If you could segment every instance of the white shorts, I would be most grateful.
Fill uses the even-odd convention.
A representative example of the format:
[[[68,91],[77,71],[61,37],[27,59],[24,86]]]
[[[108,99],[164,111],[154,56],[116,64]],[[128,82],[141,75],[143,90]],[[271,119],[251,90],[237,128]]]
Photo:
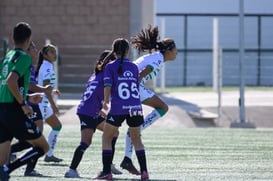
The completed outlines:
[[[53,110],[52,109],[49,105],[45,105],[41,103],[39,105],[40,110],[42,114],[43,119],[44,123],[46,119],[53,115]]]
[[[150,98],[156,94],[151,90],[147,88],[142,84],[140,84],[139,87],[140,98],[141,102],[142,102]]]

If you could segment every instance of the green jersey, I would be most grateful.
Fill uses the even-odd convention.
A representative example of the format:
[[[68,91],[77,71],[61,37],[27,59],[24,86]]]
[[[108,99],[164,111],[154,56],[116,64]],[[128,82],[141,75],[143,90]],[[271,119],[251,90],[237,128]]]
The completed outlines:
[[[25,99],[28,91],[30,76],[30,68],[32,63],[31,58],[31,57],[22,50],[20,49],[15,49],[9,51],[1,63],[0,68],[0,103],[11,103],[15,101],[14,97],[10,91],[7,85],[7,81],[8,75],[12,72],[14,72],[18,74],[19,78],[17,83],[18,85],[21,96]]]

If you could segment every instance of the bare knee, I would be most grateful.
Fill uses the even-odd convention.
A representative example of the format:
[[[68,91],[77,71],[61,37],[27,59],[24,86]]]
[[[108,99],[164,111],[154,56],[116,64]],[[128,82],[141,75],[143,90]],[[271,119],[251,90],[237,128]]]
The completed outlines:
[[[166,114],[168,112],[169,108],[170,107],[166,104],[164,104],[162,108],[162,109]]]

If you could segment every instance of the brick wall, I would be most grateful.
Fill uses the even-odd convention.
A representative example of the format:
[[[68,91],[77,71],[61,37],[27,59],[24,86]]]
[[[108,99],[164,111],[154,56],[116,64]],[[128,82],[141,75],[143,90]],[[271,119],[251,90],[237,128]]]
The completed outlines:
[[[71,85],[78,86],[84,85],[92,69],[96,58],[101,51],[105,49],[110,49],[114,39],[120,37],[130,38],[130,0],[42,0],[0,0],[0,38],[8,38],[11,43],[12,30],[14,26],[17,22],[24,21],[29,23],[33,30],[33,37],[32,37],[39,49],[44,45],[46,39],[50,39],[52,43],[58,46],[60,55],[59,78],[59,85]]]
[[[129,34],[130,2],[129,0],[46,0],[48,1],[40,0],[0,0],[0,37],[10,38],[12,29],[15,24],[20,21],[26,21],[33,27],[33,38],[39,45],[43,44],[45,39],[48,38],[58,45],[76,45],[78,44],[83,45],[87,44],[88,45],[107,45],[112,43],[112,40],[118,36],[122,36],[128,38]]]

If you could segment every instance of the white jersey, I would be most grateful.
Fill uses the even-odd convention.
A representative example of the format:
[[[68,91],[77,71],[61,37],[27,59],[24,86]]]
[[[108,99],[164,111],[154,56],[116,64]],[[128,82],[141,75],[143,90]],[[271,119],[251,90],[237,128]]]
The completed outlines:
[[[158,75],[161,68],[163,64],[164,60],[163,60],[164,58],[162,54],[162,53],[158,52],[160,51],[142,56],[133,62],[137,65],[139,72],[140,72],[147,67],[147,66],[151,68],[152,71],[141,80],[141,84],[144,84],[147,80],[151,80],[155,78]]]
[[[38,80],[38,84],[42,86],[43,86],[44,81],[49,82],[49,84],[53,89],[55,86],[56,79],[55,72],[53,66],[53,64],[46,60],[43,60],[43,62],[39,70],[39,73],[37,78]],[[43,95],[43,98],[41,103],[39,103],[39,106],[43,115],[44,120],[53,114],[52,109],[46,96],[47,95]]]
[[[39,73],[37,78],[38,80],[38,84],[42,86],[45,81],[49,82],[50,86],[53,88],[55,87],[55,83],[56,79],[55,72],[53,66],[53,64],[48,61],[44,60],[39,70]]]

